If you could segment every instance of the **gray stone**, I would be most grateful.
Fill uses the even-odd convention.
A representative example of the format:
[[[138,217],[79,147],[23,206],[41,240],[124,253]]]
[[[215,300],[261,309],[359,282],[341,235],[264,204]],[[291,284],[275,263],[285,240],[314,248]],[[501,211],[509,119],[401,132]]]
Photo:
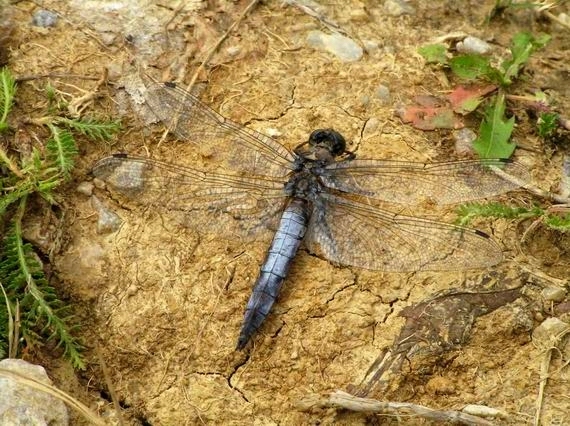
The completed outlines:
[[[313,48],[331,53],[344,62],[352,62],[360,60],[363,55],[363,50],[359,45],[349,38],[336,33],[328,35],[320,31],[310,31],[307,37],[307,44]]]
[[[239,55],[241,52],[241,47],[237,46],[231,46],[226,49],[226,53],[231,57],[235,57]]]
[[[472,130],[468,128],[464,128],[453,132],[453,137],[455,141],[455,149],[456,153],[460,156],[465,156],[473,154],[473,141],[477,138],[477,134]]]
[[[458,52],[465,53],[470,53],[479,54],[483,55],[489,53],[491,49],[491,45],[484,41],[476,37],[471,36],[467,36],[464,40],[457,43],[456,48]]]
[[[382,84],[379,84],[377,88],[375,94],[375,95],[382,103],[382,104],[386,105],[390,103],[390,91],[388,87]]]
[[[21,426],[27,425],[50,426],[65,426],[69,424],[67,408],[63,402],[50,394],[33,388],[28,385],[20,383],[17,379],[10,378],[0,375],[0,425]],[[19,359],[5,359],[0,362],[0,368],[25,376],[48,385],[53,385],[42,366],[32,364]]]
[[[94,185],[92,182],[84,181],[80,183],[79,183],[77,187],[76,186],[76,191],[87,196],[91,196],[93,193]]]
[[[380,120],[379,119],[375,117],[371,117],[366,123],[362,133],[363,139],[364,139],[373,135],[377,132],[378,129],[380,124]]]
[[[363,40],[363,45],[366,52],[370,55],[377,53],[379,50],[379,44],[377,41],[371,40]]]
[[[532,342],[540,349],[550,349],[557,347],[563,337],[570,333],[570,325],[556,317],[552,317],[545,320],[537,327],[535,329],[532,334]]]
[[[36,11],[33,15],[32,20],[32,24],[35,26],[47,28],[45,27],[53,27],[57,24],[58,16],[57,14],[48,10],[41,9]]]
[[[547,287],[542,290],[542,296],[546,301],[559,302],[563,301],[564,300],[566,296],[566,292],[563,288],[559,287]]]
[[[118,230],[122,224],[122,220],[119,216],[104,205],[96,196],[91,196],[91,203],[93,207],[97,212],[99,217],[97,224],[97,232],[100,234],[106,234],[114,232]]]

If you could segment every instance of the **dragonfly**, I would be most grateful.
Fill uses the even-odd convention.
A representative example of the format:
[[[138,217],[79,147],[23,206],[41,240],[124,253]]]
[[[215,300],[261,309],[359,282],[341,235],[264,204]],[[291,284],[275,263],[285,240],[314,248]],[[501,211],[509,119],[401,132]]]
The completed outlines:
[[[178,140],[179,163],[121,153],[102,158],[93,166],[93,175],[106,183],[109,189],[135,202],[163,212],[182,212],[185,223],[200,232],[214,232],[225,238],[241,238],[245,240],[272,239],[247,303],[236,349],[244,349],[269,315],[300,246],[334,264],[381,271],[434,271],[484,268],[500,263],[503,255],[500,246],[484,232],[439,221],[396,213],[386,208],[385,203],[419,205],[427,201],[439,204],[451,204],[498,195],[517,188],[519,182],[527,179],[528,171],[520,163],[503,159],[478,159],[429,163],[374,159],[361,159],[348,150],[345,138],[334,129],[326,128],[312,131],[306,140],[290,150],[275,139],[224,117],[202,102],[193,94],[170,82],[162,83],[143,73],[141,95],[151,112],[171,130]],[[183,152],[189,147],[189,152],[199,152],[199,160],[184,163]]]

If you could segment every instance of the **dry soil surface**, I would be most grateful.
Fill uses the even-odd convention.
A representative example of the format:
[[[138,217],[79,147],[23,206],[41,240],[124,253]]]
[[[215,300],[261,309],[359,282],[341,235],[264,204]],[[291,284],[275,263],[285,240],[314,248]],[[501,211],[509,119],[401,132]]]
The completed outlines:
[[[523,238],[532,221],[480,220],[473,225],[492,235],[505,251],[505,261],[486,270],[408,273],[384,273],[334,265],[301,249],[275,307],[253,342],[244,351],[234,351],[245,306],[268,244],[264,239],[251,243],[186,227],[180,216],[116,198],[97,185],[93,194],[124,221],[115,233],[97,233],[98,215],[91,198],[75,190],[81,182],[90,181],[89,171],[96,160],[118,150],[182,164],[192,161],[189,146],[170,135],[159,144],[165,127],[142,116],[125,89],[125,77],[144,67],[158,79],[188,83],[220,36],[235,22],[248,3],[243,1],[47,1],[40,2],[17,1],[4,11],[15,27],[7,65],[21,80],[13,124],[33,141],[45,137],[41,129],[24,123],[24,118],[42,116],[46,107],[45,87],[49,83],[70,102],[98,88],[85,104],[84,115],[121,120],[122,129],[111,145],[80,140],[80,156],[71,182],[59,191],[57,212],[40,202],[28,220],[29,236],[48,256],[55,288],[72,305],[81,323],[79,334],[86,346],[87,370],[73,373],[55,348],[46,347],[25,354],[28,359],[44,364],[57,385],[116,423],[109,385],[114,387],[126,425],[233,424],[427,424],[425,420],[317,408],[302,411],[303,399],[361,386],[369,368],[398,337],[405,322],[401,311],[450,290],[490,291],[520,288],[516,297],[484,315],[472,313],[472,326],[461,328],[461,339],[426,346],[365,393],[371,398],[420,404],[439,410],[461,410],[466,404],[481,404],[501,410],[506,416],[486,420],[498,424],[532,424],[538,400],[542,401],[541,424],[570,424],[568,350],[562,346],[552,354],[544,395],[538,396],[546,350],[532,339],[533,330],[547,317],[564,315],[568,304],[542,299],[542,289],[567,283],[569,259],[569,237],[547,230],[539,223]],[[420,94],[443,95],[454,83],[444,69],[427,66],[416,49],[445,35],[449,43],[470,34],[490,42],[497,57],[507,55],[510,38],[520,30],[549,33],[553,38],[549,45],[532,57],[514,95],[546,89],[564,115],[569,101],[569,30],[534,11],[511,9],[485,23],[494,1],[446,1],[410,2],[410,13],[396,14],[389,1],[322,1],[319,19],[284,1],[262,1],[241,21],[198,73],[197,88],[200,98],[227,117],[274,137],[288,148],[294,148],[316,128],[333,127],[345,135],[358,157],[428,161],[455,160],[452,131],[423,132],[401,122],[394,112]],[[556,189],[568,144],[562,136],[555,142],[539,139],[523,106],[511,104],[517,115],[515,159],[531,171],[532,183],[546,190]],[[360,61],[344,62],[332,54],[309,47],[306,40],[310,30],[330,32],[330,22],[367,49]],[[549,204],[521,189],[497,199],[517,205]],[[55,27],[41,28],[31,24],[33,13],[44,8],[60,15]],[[398,206],[396,212],[414,215],[414,206]],[[378,93],[380,85],[389,89],[389,97]],[[107,68],[107,79],[96,87]],[[565,11],[563,7],[550,11],[555,15]],[[454,220],[447,210],[442,220]],[[466,123],[477,131],[476,120]],[[109,374],[103,375],[102,360]]]

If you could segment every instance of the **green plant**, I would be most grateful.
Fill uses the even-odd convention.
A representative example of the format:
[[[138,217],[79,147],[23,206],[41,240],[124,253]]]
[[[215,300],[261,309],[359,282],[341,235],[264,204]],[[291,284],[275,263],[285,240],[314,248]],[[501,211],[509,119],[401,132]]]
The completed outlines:
[[[50,135],[44,147],[33,147],[30,153],[16,160],[12,159],[4,147],[0,147],[0,161],[5,167],[0,176],[0,213],[5,221],[9,218],[0,257],[0,282],[3,290],[0,300],[0,355],[5,354],[9,343],[15,353],[21,342],[12,342],[20,332],[27,346],[41,343],[42,338],[57,340],[75,368],[85,368],[81,352],[81,345],[71,332],[75,329],[69,309],[57,296],[54,289],[46,279],[41,261],[36,254],[32,245],[24,241],[22,227],[29,199],[37,194],[49,203],[55,203],[55,189],[69,179],[78,151],[74,133],[80,133],[92,139],[107,140],[120,128],[117,122],[99,122],[93,119],[67,118],[53,108],[56,103],[50,99],[48,108],[52,115],[32,120],[31,123],[47,127]],[[13,79],[7,69],[1,69],[0,74],[0,104],[3,108],[0,112],[0,132],[8,133],[9,128],[7,120],[16,90]],[[14,318],[20,318],[18,330],[13,328]]]
[[[549,209],[545,209],[535,206],[531,208],[519,207],[512,207],[498,202],[482,203],[477,203],[473,202],[464,204],[458,207],[457,213],[458,217],[456,223],[463,226],[469,225],[473,219],[481,217],[501,218],[512,219],[520,219],[535,218],[542,221],[548,228],[562,232],[570,232],[570,212],[567,208],[563,209],[553,207]]]
[[[489,99],[480,125],[478,138],[474,143],[474,148],[481,158],[509,158],[514,151],[515,146],[509,141],[514,127],[514,116],[507,117],[506,108],[506,100],[509,96],[508,89],[519,76],[523,68],[533,53],[547,44],[550,39],[548,35],[534,36],[526,32],[521,32],[513,36],[510,48],[510,56],[495,66],[490,57],[478,54],[462,54],[451,57],[446,45],[440,44],[424,46],[420,51],[427,61],[446,66],[460,79],[475,84],[483,82],[487,85],[491,83],[497,90]],[[538,126],[539,134],[547,136],[553,132],[553,128],[557,123],[557,117],[548,111],[545,94],[538,94],[534,97],[523,97],[519,96],[514,98],[541,107]],[[473,112],[481,103],[483,99],[479,96],[470,96],[469,89],[476,94],[478,88],[470,89],[461,88],[461,96],[470,101],[470,108],[457,111],[463,114]],[[493,93],[487,89],[487,94]]]

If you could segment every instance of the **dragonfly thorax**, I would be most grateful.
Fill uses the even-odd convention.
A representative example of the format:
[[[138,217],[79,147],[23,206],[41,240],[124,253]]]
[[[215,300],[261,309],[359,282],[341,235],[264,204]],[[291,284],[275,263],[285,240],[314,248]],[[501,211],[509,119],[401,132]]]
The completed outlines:
[[[305,165],[304,169],[292,174],[289,180],[285,185],[285,191],[288,196],[293,197],[301,198],[309,200],[314,200],[319,193],[323,191],[323,185],[319,177],[313,172],[313,164],[309,163]]]

